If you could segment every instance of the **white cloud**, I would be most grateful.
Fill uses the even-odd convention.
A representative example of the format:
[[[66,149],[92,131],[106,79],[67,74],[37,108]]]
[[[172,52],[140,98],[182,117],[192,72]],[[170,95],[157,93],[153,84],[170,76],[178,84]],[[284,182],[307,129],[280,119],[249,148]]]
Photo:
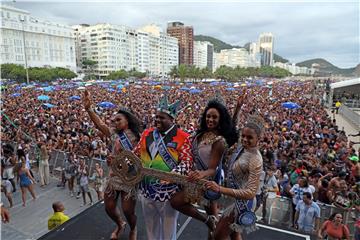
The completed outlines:
[[[260,32],[273,32],[275,36],[275,52],[292,61],[300,61],[312,58],[322,57],[341,67],[353,67],[360,62],[359,57],[359,4],[355,1],[344,2],[340,1],[319,0],[315,3],[306,0],[298,1],[256,1],[212,2],[201,0],[195,2],[187,1],[180,3],[176,3],[165,1],[144,1],[132,3],[126,2],[99,2],[89,1],[65,2],[57,3],[24,1],[15,3],[16,7],[28,10],[35,16],[68,24],[88,23],[93,24],[104,22],[126,25],[132,27],[139,27],[146,24],[155,23],[165,28],[168,21],[179,20],[189,25],[193,25],[195,34],[210,35],[228,43],[242,45],[250,41],[256,41]]]

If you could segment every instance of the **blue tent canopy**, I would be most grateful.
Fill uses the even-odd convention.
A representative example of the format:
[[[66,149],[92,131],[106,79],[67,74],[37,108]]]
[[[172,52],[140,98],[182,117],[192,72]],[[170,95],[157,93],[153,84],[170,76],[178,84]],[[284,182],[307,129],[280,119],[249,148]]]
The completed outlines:
[[[17,97],[21,96],[21,93],[14,93],[10,95],[13,97]]]
[[[104,108],[114,108],[117,106],[113,103],[109,102],[102,102],[98,103],[98,106]]]
[[[54,105],[49,103],[46,103],[42,104],[42,105],[48,108],[52,108],[57,106]]]
[[[51,92],[54,91],[54,88],[50,86],[51,87],[46,87],[42,89],[47,92]]]
[[[36,98],[41,101],[45,101],[50,100],[50,97],[46,95],[41,95]]]
[[[82,98],[79,96],[76,95],[69,97],[69,100],[73,101],[74,100],[79,100]]]
[[[180,90],[190,91],[189,90],[191,89],[187,87],[181,87]]]
[[[301,107],[297,104],[292,102],[286,102],[281,104],[282,106],[283,107],[289,109],[297,109]]]
[[[192,89],[189,91],[191,94],[195,94],[203,92],[202,91],[198,89]]]

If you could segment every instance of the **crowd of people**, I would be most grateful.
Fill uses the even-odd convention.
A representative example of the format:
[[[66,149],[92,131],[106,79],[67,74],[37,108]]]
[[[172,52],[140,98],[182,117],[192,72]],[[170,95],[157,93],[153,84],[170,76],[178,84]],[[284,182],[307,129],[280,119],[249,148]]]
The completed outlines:
[[[172,83],[166,84],[167,88],[146,84],[125,84],[120,91],[110,83],[93,84],[85,88],[90,93],[85,96],[83,89],[73,88],[62,88],[46,93],[54,107],[46,107],[36,97],[44,92],[36,88],[9,87],[2,100],[3,113],[1,119],[2,142],[16,141],[26,153],[24,158],[13,159],[5,157],[2,161],[2,177],[7,180],[2,188],[7,193],[16,190],[15,175],[20,178],[20,187],[24,193],[27,188],[31,193],[32,176],[26,155],[28,145],[36,143],[40,150],[39,171],[42,185],[47,185],[49,174],[49,151],[58,150],[70,153],[64,171],[63,182],[67,181],[71,196],[74,194],[75,179],[86,205],[86,194],[92,200],[88,185],[90,179],[94,180],[99,200],[108,198],[107,213],[119,225],[112,235],[115,239],[126,222],[118,218],[116,203],[117,198],[121,192],[122,207],[133,234],[131,238],[136,236],[136,217],[133,213],[135,204],[134,198],[125,198],[129,193],[128,189],[105,190],[105,177],[102,169],[98,165],[91,178],[85,160],[75,161],[81,156],[89,158],[111,159],[114,152],[112,134],[109,127],[124,122],[117,114],[119,106],[130,110],[134,119],[139,119],[136,130],[132,129],[131,148],[144,160],[143,164],[149,168],[152,162],[146,159],[156,160],[158,156],[151,151],[148,157],[141,148],[147,149],[151,143],[147,143],[149,134],[163,126],[172,127],[172,122],[184,132],[167,129],[176,136],[179,134],[177,145],[183,145],[184,138],[190,133],[198,142],[199,153],[195,156],[186,157],[190,152],[179,154],[180,164],[176,171],[181,174],[188,174],[192,181],[216,175],[220,161],[234,175],[233,188],[255,188],[256,200],[253,209],[263,207],[262,220],[266,222],[268,217],[265,206],[271,206],[277,195],[291,198],[293,207],[292,226],[304,232],[311,233],[318,229],[317,236],[332,235],[330,228],[338,226],[339,219],[354,208],[359,211],[360,206],[359,195],[360,175],[359,150],[354,143],[349,141],[345,132],[337,126],[335,119],[331,118],[319,99],[323,92],[311,82],[297,82],[275,81],[270,84],[256,84],[234,88],[224,84],[197,83],[187,87],[201,90],[196,93],[184,89],[184,85]],[[236,231],[253,231],[252,227],[243,228],[233,221],[242,214],[235,209],[244,202],[236,202],[219,221],[216,202],[211,200],[204,216],[199,213],[187,203],[180,201],[182,193],[168,183],[169,193],[163,196],[157,195],[151,179],[147,179],[141,189],[145,197],[141,201],[142,206],[149,206],[160,199],[170,201],[168,206],[206,223],[209,228],[209,234],[216,238],[227,234],[236,239]],[[214,182],[208,182],[207,187],[215,192],[219,191],[223,194],[249,201],[253,194],[242,191],[232,191]],[[338,213],[322,227],[318,221],[320,214],[319,204],[327,204],[337,206]],[[231,134],[240,133],[241,144],[249,145],[244,154],[239,148],[238,157],[224,157],[223,151],[237,155],[238,137]],[[242,172],[246,179],[237,180],[236,175],[242,173],[237,169],[245,159],[253,159],[251,165],[246,165],[247,171]],[[209,99],[219,98],[225,109],[215,106],[209,107]],[[115,103],[118,108],[102,108],[96,104],[105,101]],[[281,105],[285,102],[295,102],[300,108],[288,109]],[[163,106],[164,117],[159,113],[159,104],[165,95],[167,99]],[[257,115],[262,119],[261,123],[255,119],[249,126],[249,116]],[[188,162],[201,162],[202,158],[207,159],[202,167]],[[148,235],[159,237],[154,232],[157,226],[147,231]],[[220,126],[230,115],[234,115],[227,125]],[[169,110],[166,104],[175,102],[181,100]],[[17,160],[24,163],[19,168],[15,168]],[[195,165],[197,170],[192,172],[189,165]],[[82,102],[87,98],[94,105]],[[74,100],[73,96],[80,96],[81,100]],[[216,109],[215,113],[209,113],[209,109]],[[159,168],[169,171],[165,165]],[[176,116],[170,111],[176,109]],[[129,121],[129,115],[122,117]],[[352,217],[356,220],[358,217],[355,213]],[[213,126],[218,131],[210,131]],[[122,110],[125,115],[130,111]],[[307,211],[310,205],[313,211]],[[94,121],[94,114],[99,119]],[[263,162],[257,160],[259,155]],[[206,141],[209,147],[203,146]],[[345,229],[343,237],[347,237]],[[240,163],[236,164],[238,158]]]

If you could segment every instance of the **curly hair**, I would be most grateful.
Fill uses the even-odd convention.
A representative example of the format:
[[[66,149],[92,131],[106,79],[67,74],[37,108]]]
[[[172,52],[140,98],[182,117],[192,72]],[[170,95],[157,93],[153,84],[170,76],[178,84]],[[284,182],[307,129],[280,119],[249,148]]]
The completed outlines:
[[[121,109],[120,109],[117,114],[122,114],[124,115],[128,122],[128,126],[131,131],[135,136],[137,141],[141,140],[140,139],[140,135],[142,131],[141,123],[133,114],[128,111]]]
[[[208,130],[208,128],[206,122],[206,114],[209,109],[213,108],[217,110],[219,112],[220,116],[218,128],[219,132],[220,135],[224,137],[229,147],[231,146],[238,141],[238,133],[227,109],[224,105],[215,100],[211,100],[207,105],[203,113],[202,114],[200,121],[200,129],[197,130],[197,134],[203,133],[204,132]]]

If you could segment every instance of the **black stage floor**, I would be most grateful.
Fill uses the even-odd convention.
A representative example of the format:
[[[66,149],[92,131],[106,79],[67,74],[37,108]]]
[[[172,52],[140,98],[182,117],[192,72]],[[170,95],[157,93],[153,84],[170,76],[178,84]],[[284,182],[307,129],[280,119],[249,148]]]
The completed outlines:
[[[73,240],[77,239],[82,240],[94,240],[109,239],[111,233],[116,226],[106,214],[104,208],[104,204],[99,202],[70,220],[58,228],[39,238],[39,240],[65,240],[63,239]],[[281,229],[259,224],[259,230],[245,237],[246,240],[310,240],[309,236],[294,233]],[[207,239],[207,229],[204,224],[180,214],[178,226],[178,239],[180,240]],[[147,239],[143,221],[141,213],[140,204],[138,204],[136,213],[138,217],[138,239],[143,240]],[[127,239],[129,228],[127,225],[126,231],[121,235],[120,239]]]

